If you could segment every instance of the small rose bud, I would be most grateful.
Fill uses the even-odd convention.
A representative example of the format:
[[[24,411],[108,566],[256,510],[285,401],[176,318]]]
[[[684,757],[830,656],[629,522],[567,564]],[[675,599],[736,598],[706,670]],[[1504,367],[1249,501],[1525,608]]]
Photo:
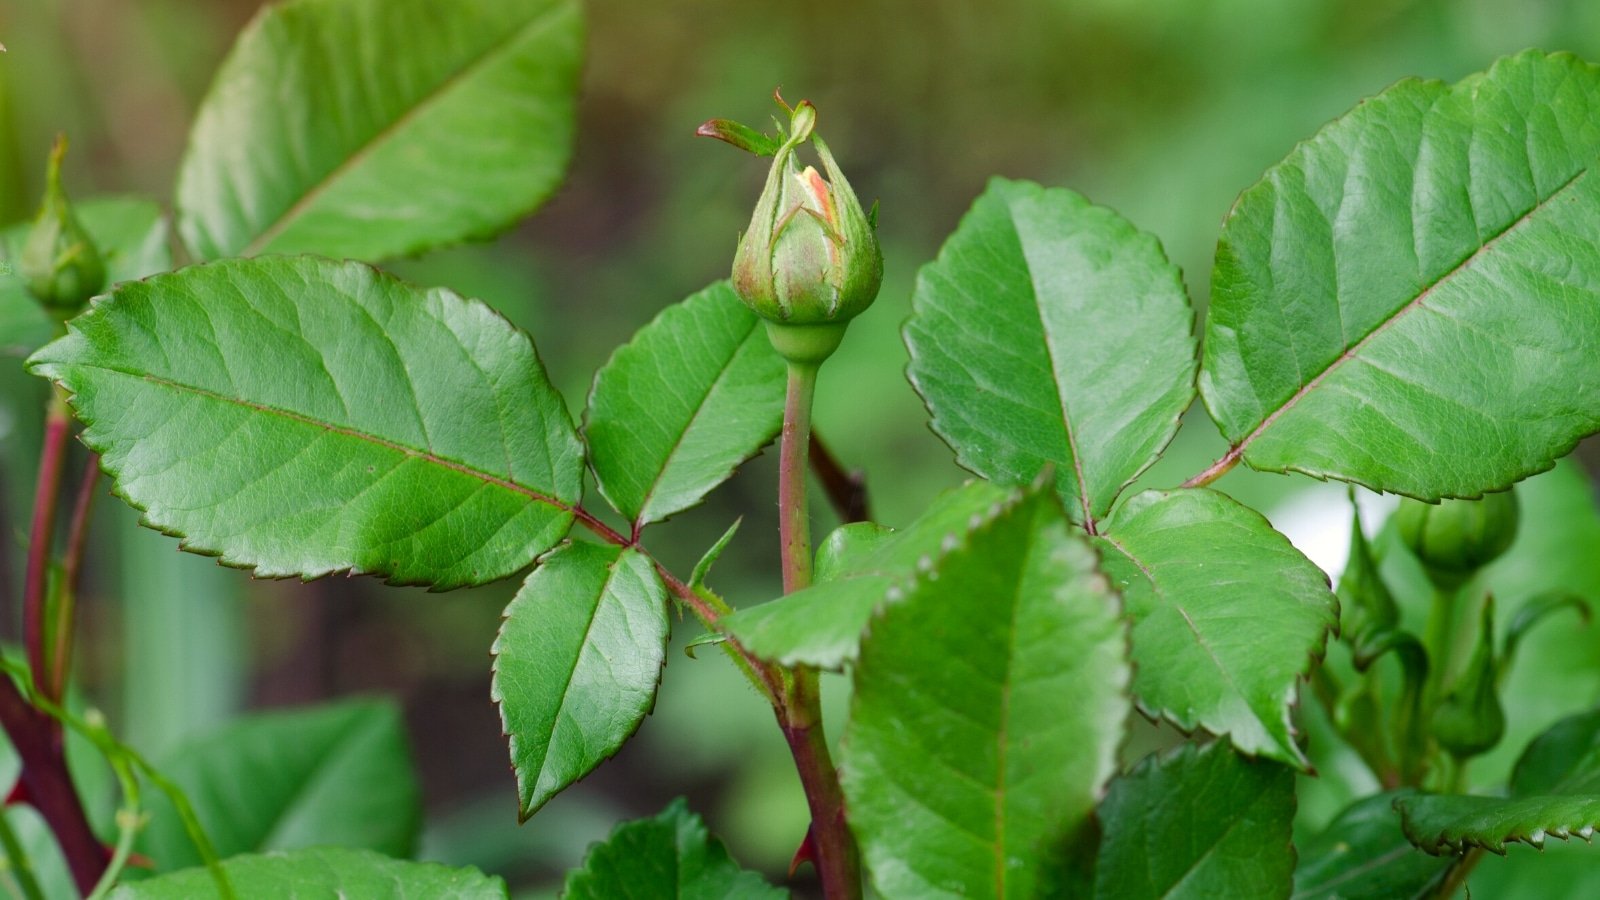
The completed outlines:
[[[64,137],[58,137],[50,156],[44,200],[20,255],[19,269],[31,293],[53,316],[63,320],[76,314],[105,286],[106,274],[102,257],[71,207],[62,187],[60,169],[67,145]]]
[[[1498,668],[1495,657],[1493,625],[1493,597],[1485,601],[1477,645],[1465,671],[1441,701],[1434,714],[1433,731],[1438,744],[1456,757],[1462,759],[1485,753],[1499,743],[1505,732],[1505,717],[1498,691]]]
[[[1342,627],[1347,638],[1358,647],[1369,636],[1393,628],[1399,621],[1398,605],[1381,575],[1370,545],[1362,528],[1360,514],[1352,493],[1353,518],[1349,559],[1336,589],[1343,613]]]
[[[769,332],[780,353],[794,361],[819,362],[833,351],[842,337],[844,324],[867,308],[876,298],[882,279],[882,259],[874,227],[825,142],[814,134],[816,110],[808,101],[791,110],[787,138],[777,147],[764,189],[737,250],[732,273],[733,287],[742,300],[769,324]],[[797,151],[809,141],[823,166],[823,172],[800,164]],[[701,132],[724,139],[740,133],[728,123],[706,123]],[[758,142],[747,138],[729,142],[752,150]]]
[[[1479,500],[1448,499],[1432,504],[1407,498],[1403,500],[1396,514],[1396,526],[1402,542],[1415,554],[1436,584],[1448,588],[1457,587],[1475,572],[1502,554],[1514,540],[1519,522],[1519,510],[1514,490],[1486,494]]]

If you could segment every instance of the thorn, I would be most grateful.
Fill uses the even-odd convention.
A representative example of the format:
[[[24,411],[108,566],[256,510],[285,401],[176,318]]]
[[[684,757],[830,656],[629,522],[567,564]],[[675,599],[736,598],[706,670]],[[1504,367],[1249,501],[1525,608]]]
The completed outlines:
[[[792,879],[795,875],[802,863],[809,862],[815,867],[816,861],[816,847],[813,824],[809,825],[805,836],[792,858],[788,870],[788,877]]]
[[[19,777],[10,790],[6,797],[3,806],[8,807],[16,805],[32,805],[31,796],[24,782]]]

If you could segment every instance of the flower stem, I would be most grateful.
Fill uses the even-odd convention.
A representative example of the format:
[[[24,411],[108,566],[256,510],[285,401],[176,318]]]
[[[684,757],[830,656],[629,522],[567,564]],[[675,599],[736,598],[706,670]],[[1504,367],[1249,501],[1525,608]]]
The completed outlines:
[[[812,562],[806,489],[811,412],[818,366],[791,362],[788,367],[788,384],[780,447],[779,497],[783,587],[786,595],[810,586],[812,575]]]
[[[74,640],[77,598],[99,470],[99,454],[90,453],[79,485],[70,522],[52,631],[54,640],[49,659],[49,678],[41,685],[46,698],[58,701],[64,697],[66,685],[69,676]]]
[[[23,595],[23,631],[29,666],[36,683],[46,684],[45,608],[47,600],[47,584],[62,469],[66,454],[71,418],[60,389],[54,389],[47,411],[44,438],[39,467],[32,516]]]
[[[784,701],[774,707],[791,752],[813,817],[808,839],[825,896],[831,900],[854,900],[862,895],[859,853],[845,819],[842,792],[829,750],[821,716],[819,677],[815,669],[799,665],[784,682]],[[786,594],[809,587],[813,576],[806,488],[811,410],[818,369],[817,363],[789,362],[788,385],[780,447],[779,501],[783,583]]]

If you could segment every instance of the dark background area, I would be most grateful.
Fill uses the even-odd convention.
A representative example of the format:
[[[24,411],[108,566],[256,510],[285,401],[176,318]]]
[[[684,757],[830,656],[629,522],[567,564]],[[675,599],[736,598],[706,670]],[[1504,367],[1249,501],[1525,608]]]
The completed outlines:
[[[1203,307],[1215,237],[1232,199],[1295,143],[1366,95],[1411,74],[1454,80],[1528,45],[1600,56],[1600,4],[1584,0],[819,0],[804,4],[622,0],[587,4],[589,43],[574,164],[563,190],[538,214],[492,244],[461,247],[390,265],[405,277],[485,299],[530,332],[576,417],[595,367],[657,311],[725,275],[764,174],[764,163],[692,133],[714,115],[765,125],[774,86],[820,108],[819,125],[863,199],[879,198],[886,287],[822,377],[817,424],[845,464],[866,470],[876,519],[899,526],[963,474],[927,427],[921,403],[906,382],[898,328],[909,313],[913,279],[992,174],[1072,187],[1159,235]],[[377,692],[405,703],[430,815],[421,855],[499,872],[533,893],[546,889],[620,818],[650,814],[683,793],[743,862],[778,876],[806,827],[803,800],[770,712],[720,655],[671,652],[657,710],[620,756],[518,828],[513,780],[488,687],[490,642],[517,581],[443,595],[383,588],[376,581],[262,582],[177,551],[175,541],[140,529],[121,502],[103,495],[82,610],[81,683],[133,745],[155,754],[244,710]],[[0,11],[0,112],[0,225],[32,215],[51,137],[62,130],[74,141],[66,179],[75,197],[134,192],[169,202],[189,120],[216,65],[259,3],[233,0],[6,0]],[[700,507],[650,531],[647,543],[683,573],[737,516],[745,522],[712,583],[737,605],[777,594],[775,469],[769,452]],[[0,536],[16,577],[45,386],[0,358]],[[1341,488],[1238,471],[1217,486],[1268,511],[1315,560],[1338,564],[1348,513]],[[1168,486],[1203,467],[1222,442],[1199,408],[1149,483]],[[845,682],[828,679],[830,711],[843,711]],[[677,647],[701,632],[691,617],[676,626]],[[5,608],[1,633],[14,638],[15,608]],[[836,521],[822,508],[814,523],[819,537]]]

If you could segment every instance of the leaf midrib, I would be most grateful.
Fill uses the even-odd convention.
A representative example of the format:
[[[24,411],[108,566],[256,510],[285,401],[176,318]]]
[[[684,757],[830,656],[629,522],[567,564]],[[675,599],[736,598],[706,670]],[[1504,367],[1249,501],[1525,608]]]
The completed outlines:
[[[666,477],[688,434],[704,415],[712,396],[728,377],[740,355],[745,349],[760,322],[757,318],[751,317],[749,327],[737,343],[719,372],[697,402],[688,421],[675,437],[664,458],[659,470],[652,479],[639,504],[639,511],[633,524],[638,527],[658,520],[650,518],[650,504]]]
[[[506,36],[489,47],[479,56],[452,72],[421,96],[399,116],[378,130],[341,162],[322,176],[239,251],[238,256],[253,256],[262,252],[297,220],[336,183],[406,128],[424,112],[439,103],[458,86],[490,65],[531,34],[549,25],[570,7],[567,0],[557,0]]]
[[[1097,534],[1097,525],[1077,443],[1066,391],[1061,383],[1054,339],[1043,309],[1038,284],[1034,277],[1034,269],[1024,245],[1025,239],[1013,205],[1007,202],[1011,228],[1018,240],[1023,267],[1027,271],[1030,291],[1033,299],[1033,310],[1039,321],[1046,357],[1049,363],[1051,383],[1054,387],[1077,486],[1077,499],[1081,507],[1086,531],[1092,535]]]
[[[1248,695],[1241,689],[1230,669],[1223,664],[1199,630],[1187,610],[1181,603],[1171,600],[1156,578],[1152,570],[1118,541],[1107,535],[1098,536],[1135,566],[1150,585],[1159,600],[1177,610],[1195,639],[1196,644],[1205,652],[1234,693],[1243,703],[1245,707],[1262,727],[1268,738],[1281,748],[1283,744],[1271,730],[1270,725],[1254,707]],[[1182,727],[1189,727],[1168,710],[1159,708],[1156,713]],[[1208,729],[1217,723],[1207,723],[1204,716],[1197,716],[1194,721]]]
[[[1249,446],[1329,376],[1359,354],[1366,345],[1396,322],[1423,304],[1436,289],[1446,284],[1481,258],[1500,242],[1530,220],[1539,212],[1590,173],[1591,168],[1584,167],[1464,258],[1447,272],[1425,287],[1414,297],[1371,329],[1359,340],[1346,349],[1268,415],[1222,458],[1226,461],[1237,461]]]
[[[138,379],[179,392],[184,392],[317,428],[400,453],[518,494],[566,513],[577,513],[576,505],[457,460],[453,460],[431,451],[422,450],[346,426],[333,424],[299,413],[227,395],[152,374],[92,363],[74,362],[63,365],[85,369],[94,369]]]

